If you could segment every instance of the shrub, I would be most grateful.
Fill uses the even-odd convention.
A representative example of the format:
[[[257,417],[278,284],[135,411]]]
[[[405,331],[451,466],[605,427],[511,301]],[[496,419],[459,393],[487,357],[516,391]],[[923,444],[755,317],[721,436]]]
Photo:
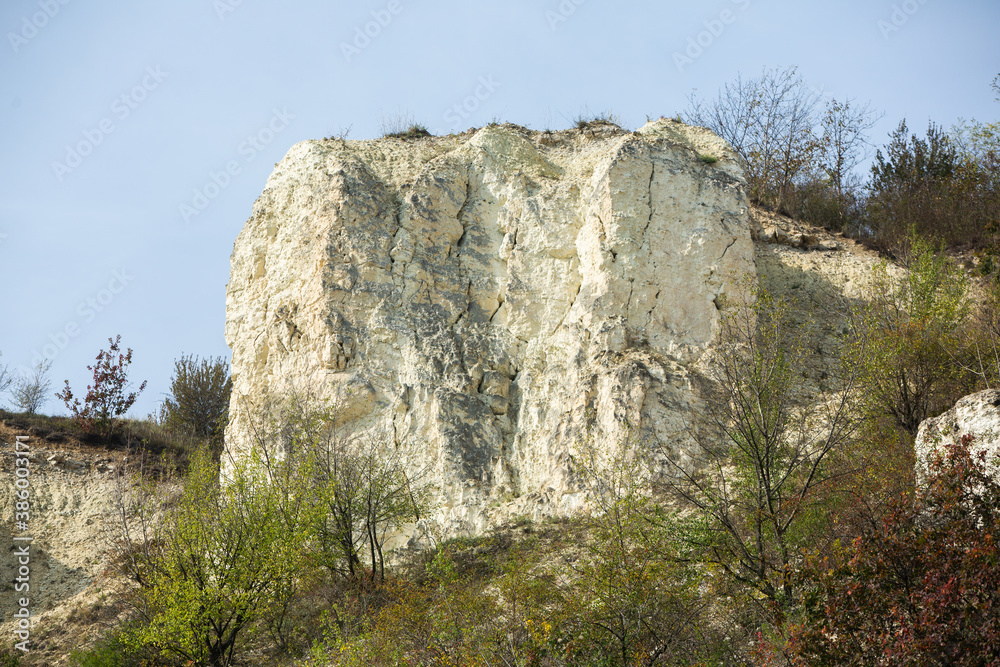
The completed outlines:
[[[960,397],[975,388],[975,380],[955,361],[964,355],[964,330],[969,313],[968,280],[961,268],[929,243],[911,234],[908,243],[905,272],[894,274],[885,262],[875,266],[864,304],[852,314],[856,337],[849,355],[853,364],[859,369],[867,412],[875,421],[889,420],[890,424],[914,437],[921,421],[944,410]]]
[[[410,139],[415,139],[432,136],[431,134],[425,126],[418,124],[412,125],[404,131],[385,135],[387,138]]]
[[[227,423],[230,397],[232,384],[228,362],[221,357],[202,359],[189,355],[176,360],[174,373],[171,379],[171,395],[165,400],[163,410],[163,421],[168,428],[210,440],[215,444],[221,443],[223,432]]]
[[[162,522],[153,520],[153,508],[164,499],[139,480],[132,488],[140,493],[137,511],[120,511],[117,552],[128,576],[140,585],[135,602],[143,622],[131,629],[126,640],[131,647],[155,646],[163,655],[214,667],[230,666],[248,640],[278,610],[284,608],[285,596],[295,592],[292,583],[302,567],[303,543],[298,511],[304,494],[300,488],[290,496],[268,480],[258,460],[251,458],[230,470],[225,487],[219,484],[219,470],[207,448],[194,453],[181,496]],[[137,545],[131,536],[144,535],[143,543]],[[121,508],[131,507],[127,499]]]
[[[805,572],[805,619],[791,643],[799,664],[876,665],[938,665],[983,666],[1000,664],[1000,481],[991,473],[983,452],[977,457],[969,453],[970,435],[934,454],[929,464],[929,478],[914,499],[906,495],[896,498],[891,511],[833,559],[813,562]]]
[[[93,384],[87,387],[88,391],[82,407],[78,398],[75,398],[67,379],[64,389],[55,396],[62,399],[73,414],[82,431],[108,438],[115,432],[117,425],[117,418],[125,414],[148,384],[144,380],[136,392],[127,392],[130,384],[127,378],[128,367],[132,361],[132,351],[130,347],[124,355],[120,351],[120,334],[113,340],[109,338],[110,347],[108,351],[101,350],[98,354],[94,365],[86,367],[93,372]]]
[[[11,393],[14,400],[14,405],[26,414],[35,414],[42,405],[46,402],[51,383],[47,375],[52,363],[48,360],[42,360],[34,367],[32,375],[19,377],[14,383],[14,387]]]

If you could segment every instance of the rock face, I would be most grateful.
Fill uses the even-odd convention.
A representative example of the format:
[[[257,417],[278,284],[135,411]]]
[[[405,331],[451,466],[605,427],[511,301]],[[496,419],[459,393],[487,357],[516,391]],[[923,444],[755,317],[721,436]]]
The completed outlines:
[[[917,477],[921,479],[925,478],[928,457],[934,449],[955,443],[967,434],[974,436],[970,449],[974,456],[985,450],[987,459],[995,475],[998,471],[998,467],[993,461],[1000,452],[1000,390],[991,389],[966,396],[958,401],[952,409],[937,417],[925,420],[920,425],[916,440]]]
[[[455,136],[415,140],[309,141],[296,144],[276,167],[235,244],[228,287],[226,337],[232,349],[233,395],[226,444],[235,452],[246,451],[252,406],[268,393],[306,390],[333,402],[349,434],[377,433],[435,488],[438,502],[437,520],[445,532],[479,531],[503,515],[565,513],[582,503],[573,463],[582,442],[609,453],[631,433],[684,447],[685,416],[696,404],[688,368],[711,346],[726,299],[742,298],[740,277],[756,275],[743,176],[730,147],[708,131],[663,118],[632,133],[597,123],[583,130],[539,134],[513,125],[493,126]]]

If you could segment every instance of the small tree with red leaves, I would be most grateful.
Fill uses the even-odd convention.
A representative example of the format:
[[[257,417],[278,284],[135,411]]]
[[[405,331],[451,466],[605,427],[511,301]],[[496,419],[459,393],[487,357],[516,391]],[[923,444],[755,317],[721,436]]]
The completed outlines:
[[[982,452],[971,454],[969,446],[973,438],[966,434],[959,443],[944,447],[929,463],[929,477],[913,497],[899,499],[869,533],[855,539],[835,561],[815,562],[806,575],[805,618],[791,644],[801,665],[951,665],[967,667],[1000,667],[1000,480]]]
[[[142,382],[137,391],[128,392],[130,384],[127,378],[127,370],[132,360],[133,349],[129,348],[125,354],[120,352],[120,334],[113,340],[109,338],[110,347],[108,351],[101,350],[96,357],[96,365],[86,367],[93,372],[93,384],[89,385],[82,407],[79,398],[75,398],[67,379],[63,391],[55,395],[63,400],[81,428],[86,433],[93,433],[106,438],[114,434],[117,418],[126,413],[147,385],[146,381]]]

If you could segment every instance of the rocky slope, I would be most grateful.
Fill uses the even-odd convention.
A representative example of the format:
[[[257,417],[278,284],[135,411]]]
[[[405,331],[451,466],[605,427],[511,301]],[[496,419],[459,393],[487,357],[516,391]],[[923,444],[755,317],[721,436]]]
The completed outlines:
[[[120,610],[113,605],[111,592],[122,583],[107,576],[109,543],[106,519],[113,514],[116,486],[115,471],[121,466],[123,454],[87,446],[59,433],[49,434],[46,430],[17,428],[0,421],[0,474],[5,480],[0,498],[0,508],[4,521],[0,528],[0,540],[9,547],[0,563],[3,585],[0,601],[3,617],[0,627],[5,647],[13,645],[16,625],[13,615],[19,608],[16,601],[27,596],[31,613],[30,652],[24,655],[22,664],[41,665],[65,665],[69,652],[119,617]],[[26,437],[30,506],[28,531],[18,531],[15,519],[15,443],[17,435]],[[14,535],[32,536],[28,557],[27,591],[14,590],[20,564],[15,550],[25,543],[12,540]]]

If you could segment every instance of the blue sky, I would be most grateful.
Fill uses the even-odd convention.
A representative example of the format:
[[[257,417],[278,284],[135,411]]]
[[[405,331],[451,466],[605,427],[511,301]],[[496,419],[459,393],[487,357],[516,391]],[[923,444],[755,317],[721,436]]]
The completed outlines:
[[[0,363],[26,368],[43,355],[52,358],[53,393],[67,380],[81,394],[90,378],[86,367],[117,333],[135,351],[131,378],[150,382],[132,414],[145,417],[168,393],[173,360],[187,352],[202,356],[230,355],[224,340],[225,294],[232,245],[275,163],[296,142],[350,130],[352,140],[377,137],[383,119],[407,114],[435,132],[459,131],[498,119],[541,129],[565,129],[580,114],[612,111],[631,129],[654,117],[682,112],[693,89],[708,97],[738,74],[756,75],[765,67],[797,66],[807,83],[825,95],[869,101],[886,115],[872,133],[879,144],[903,117],[921,132],[930,119],[948,127],[961,117],[993,121],[1000,115],[990,83],[1000,70],[1000,4],[995,1],[916,0],[636,2],[589,0],[477,2],[414,0],[267,2],[263,0],[174,0],[170,3],[64,0],[6,0],[0,10],[0,125],[4,130],[0,177]],[[42,412],[66,413],[54,397]]]

